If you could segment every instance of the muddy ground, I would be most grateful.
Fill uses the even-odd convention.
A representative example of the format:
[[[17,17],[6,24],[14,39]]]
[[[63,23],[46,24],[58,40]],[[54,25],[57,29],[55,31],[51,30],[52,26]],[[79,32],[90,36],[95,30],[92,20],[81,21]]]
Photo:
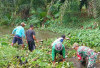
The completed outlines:
[[[77,57],[73,58],[66,58],[67,61],[75,63],[74,64],[75,68],[85,68],[82,66],[81,65],[77,59]],[[97,62],[96,65],[97,68],[100,68],[100,63]]]
[[[71,62],[73,62],[75,67],[76,68],[85,68],[85,67],[81,65],[77,58],[78,57],[73,57],[69,58],[66,58],[66,61]],[[99,68],[100,68],[100,59],[98,58],[97,57],[96,63],[96,67]],[[66,48],[66,51],[71,51],[73,49],[71,48]],[[99,58],[100,56],[100,55],[98,56]],[[67,56],[67,53],[66,54]],[[98,60],[99,60],[99,61],[98,62]]]

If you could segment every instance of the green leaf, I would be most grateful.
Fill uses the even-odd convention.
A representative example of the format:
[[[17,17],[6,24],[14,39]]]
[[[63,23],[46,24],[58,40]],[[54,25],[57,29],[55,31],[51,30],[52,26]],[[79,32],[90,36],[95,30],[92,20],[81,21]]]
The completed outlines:
[[[49,63],[44,62],[40,62],[39,65],[40,66],[45,66]]]

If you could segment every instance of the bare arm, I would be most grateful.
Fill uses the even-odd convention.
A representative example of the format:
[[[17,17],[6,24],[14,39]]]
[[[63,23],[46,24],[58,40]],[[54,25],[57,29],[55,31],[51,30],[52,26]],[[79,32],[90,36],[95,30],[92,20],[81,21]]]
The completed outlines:
[[[27,36],[25,36],[26,40],[26,43],[28,43],[27,38]]]
[[[69,38],[65,38],[67,40],[71,40]]]
[[[33,39],[38,43],[37,39],[36,39],[35,35],[33,35]]]
[[[25,34],[26,42],[27,43],[28,43],[27,40],[27,30]]]

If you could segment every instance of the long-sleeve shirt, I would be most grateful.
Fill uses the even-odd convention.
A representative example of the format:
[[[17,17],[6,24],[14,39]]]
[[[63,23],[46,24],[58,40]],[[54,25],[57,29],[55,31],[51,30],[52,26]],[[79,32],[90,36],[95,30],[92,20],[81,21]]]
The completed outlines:
[[[63,44],[62,45],[62,50],[61,51],[57,51],[55,48],[56,43],[55,43],[52,48],[52,61],[54,61],[55,55],[57,53],[63,52],[62,53],[64,59],[65,57],[65,48]]]
[[[90,57],[91,58],[95,56],[96,54],[93,50],[88,47],[84,46],[80,46],[77,51],[77,54],[83,58]],[[80,60],[81,60],[81,59],[80,58]]]
[[[24,37],[25,39],[25,32],[23,27],[21,26],[19,26],[15,28],[14,29],[12,32],[12,34],[18,35],[20,37]]]

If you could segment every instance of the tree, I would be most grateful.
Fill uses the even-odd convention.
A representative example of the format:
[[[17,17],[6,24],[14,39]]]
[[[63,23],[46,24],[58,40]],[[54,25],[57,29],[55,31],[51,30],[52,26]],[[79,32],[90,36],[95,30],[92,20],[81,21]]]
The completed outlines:
[[[100,10],[100,0],[91,0],[90,2],[89,0],[88,12],[88,16],[93,16],[95,18],[99,16]]]

